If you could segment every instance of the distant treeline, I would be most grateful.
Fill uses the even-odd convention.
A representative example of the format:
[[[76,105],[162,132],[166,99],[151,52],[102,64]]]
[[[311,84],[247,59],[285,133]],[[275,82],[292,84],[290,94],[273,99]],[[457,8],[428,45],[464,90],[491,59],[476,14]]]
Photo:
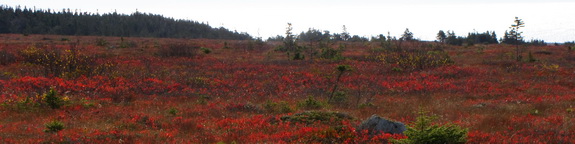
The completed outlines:
[[[0,6],[0,33],[42,34],[69,35],[113,36],[134,37],[150,37],[173,38],[195,38],[240,40],[253,39],[250,35],[246,33],[233,32],[224,28],[213,28],[207,24],[189,20],[177,20],[159,15],[136,12],[129,15],[115,13],[97,14],[85,12],[73,12],[69,9],[63,9],[62,11],[46,10],[39,10],[27,8]]]
[[[332,33],[328,30],[323,31],[311,28],[310,29],[295,36],[299,41],[308,42],[323,41],[327,40],[332,41],[343,41],[356,42],[379,41],[384,41],[389,40],[393,41],[397,40],[416,41],[420,40],[413,38],[413,34],[407,28],[403,35],[399,38],[393,36],[380,34],[376,36],[370,38],[366,37],[361,37],[357,35],[352,36],[345,32],[339,33]],[[508,44],[515,44],[517,40],[514,39],[509,32],[505,32],[504,36],[498,39],[498,38],[494,31],[478,32],[472,32],[467,34],[467,36],[457,36],[454,31],[445,31],[441,30],[437,33],[436,40],[438,42],[453,45],[458,45],[489,44],[497,44],[501,43]],[[545,41],[536,39],[529,41],[520,40],[518,43],[522,44],[539,45],[546,45]],[[276,35],[278,36],[268,38],[267,41],[284,41],[285,37],[280,35]]]

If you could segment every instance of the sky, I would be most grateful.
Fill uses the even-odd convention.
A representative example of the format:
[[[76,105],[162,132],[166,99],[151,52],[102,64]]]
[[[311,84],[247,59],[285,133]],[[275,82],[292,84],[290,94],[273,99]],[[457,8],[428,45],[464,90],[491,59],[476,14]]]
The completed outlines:
[[[470,32],[476,32],[495,31],[498,37],[502,37],[505,31],[513,24],[514,18],[518,17],[524,21],[525,27],[520,29],[523,33],[525,40],[540,39],[550,42],[556,42],[575,41],[575,9],[575,0],[569,0],[284,0],[280,1],[272,0],[165,0],[161,1],[139,0],[3,0],[0,5],[29,7],[31,8],[60,10],[64,8],[76,9],[82,12],[89,12],[108,13],[116,11],[119,13],[130,14],[137,11],[147,13],[159,14],[170,18],[192,20],[207,23],[213,27],[223,27],[240,32],[246,32],[255,37],[267,38],[278,35],[284,35],[288,23],[292,23],[293,32],[297,34],[310,28],[329,31],[333,33],[341,33],[344,24],[350,34],[369,37],[381,34],[400,37],[407,27],[416,37],[422,40],[434,40],[438,30],[453,30],[458,36],[465,36]]]

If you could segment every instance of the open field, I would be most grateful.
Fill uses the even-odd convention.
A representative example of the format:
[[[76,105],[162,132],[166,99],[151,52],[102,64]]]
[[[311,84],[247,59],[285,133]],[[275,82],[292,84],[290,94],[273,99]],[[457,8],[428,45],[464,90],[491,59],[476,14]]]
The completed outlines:
[[[390,60],[406,60],[400,57],[419,56],[406,53],[381,50],[378,42],[331,43],[329,47],[343,46],[342,53],[344,59],[337,60],[308,56],[303,60],[288,60],[285,52],[273,51],[280,43],[260,43],[255,41],[205,40],[71,36],[2,34],[0,38],[0,110],[0,142],[5,143],[196,143],[372,143],[386,142],[388,138],[404,138],[400,135],[384,134],[374,137],[355,131],[355,127],[363,120],[374,114],[405,123],[409,125],[414,121],[418,110],[423,109],[437,116],[437,124],[453,123],[469,130],[467,143],[575,143],[575,52],[570,51],[564,46],[522,46],[525,61],[515,62],[513,45],[501,45],[450,46],[429,42],[404,43],[403,48],[409,51],[424,51],[424,56],[444,54],[450,60],[438,64],[424,63],[390,63]],[[343,121],[329,120],[304,123],[283,121],[281,117],[310,110],[343,112],[356,119]],[[46,99],[51,87],[58,94],[60,108],[52,108]],[[45,124],[55,121],[63,123],[64,128],[59,131],[48,132]],[[336,79],[340,73],[336,68],[340,65],[350,65],[351,71],[342,72],[341,79]],[[170,47],[188,49],[177,54],[166,52]],[[530,51],[535,62],[526,61]],[[319,102],[315,105],[306,104],[306,100]]]

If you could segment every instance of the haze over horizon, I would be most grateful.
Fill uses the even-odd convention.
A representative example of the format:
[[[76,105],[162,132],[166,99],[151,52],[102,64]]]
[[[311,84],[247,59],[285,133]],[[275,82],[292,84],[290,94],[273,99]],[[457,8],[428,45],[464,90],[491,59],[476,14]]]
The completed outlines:
[[[525,27],[521,29],[526,40],[541,39],[547,42],[562,42],[575,40],[575,19],[573,19],[575,2],[567,0],[550,0],[542,2],[534,0],[471,0],[467,1],[453,0],[437,0],[433,1],[417,0],[396,1],[386,0],[381,1],[371,0],[346,1],[342,0],[327,0],[307,1],[301,0],[283,1],[250,0],[244,1],[222,0],[202,1],[198,0],[186,1],[181,0],[153,1],[135,1],[131,0],[123,1],[102,0],[98,1],[76,1],[54,0],[49,1],[35,0],[7,0],[0,4],[12,7],[17,6],[40,9],[50,9],[55,10],[68,9],[102,14],[117,11],[118,13],[129,14],[139,12],[157,14],[178,19],[191,20],[208,23],[213,27],[223,27],[240,32],[246,32],[255,37],[269,38],[278,35],[285,35],[285,30],[288,22],[293,24],[293,33],[298,34],[311,28],[330,31],[332,33],[342,33],[342,25],[346,25],[348,32],[352,35],[369,37],[381,34],[387,35],[388,31],[393,36],[399,37],[407,27],[413,33],[415,38],[423,40],[434,40],[438,30],[453,30],[458,36],[465,36],[470,32],[476,32],[495,31],[500,39],[517,16],[525,22]]]

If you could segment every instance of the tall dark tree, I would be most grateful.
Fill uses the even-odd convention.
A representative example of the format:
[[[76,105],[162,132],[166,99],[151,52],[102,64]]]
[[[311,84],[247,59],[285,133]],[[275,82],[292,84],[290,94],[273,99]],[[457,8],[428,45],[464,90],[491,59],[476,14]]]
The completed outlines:
[[[439,42],[444,43],[446,42],[444,41],[448,38],[447,37],[444,31],[442,30],[440,30],[437,35],[436,37]]]
[[[466,39],[466,42],[471,45],[472,44],[497,44],[498,42],[496,38],[496,36],[494,32],[491,32],[487,31],[483,33],[476,32],[470,33],[469,33]]]
[[[454,32],[455,31],[447,31],[447,34],[446,43],[452,45],[462,45],[463,41],[464,38],[456,36]]]
[[[293,51],[291,52],[295,51],[296,44],[295,42],[294,35],[292,33],[293,28],[291,23],[287,23],[288,25],[286,29],[286,35],[284,41],[284,45],[287,51]]]
[[[521,44],[520,41],[523,41],[523,37],[520,35],[523,33],[518,30],[523,27],[524,27],[524,23],[521,18],[520,20],[518,17],[515,17],[514,24],[511,25],[510,30],[510,35],[515,39],[516,51],[516,55],[517,61],[521,61],[522,57],[520,54],[520,52],[519,45]]]
[[[409,31],[409,30],[407,27],[406,29],[402,35],[401,39],[400,37],[401,40],[410,41],[414,40],[413,33]]]

